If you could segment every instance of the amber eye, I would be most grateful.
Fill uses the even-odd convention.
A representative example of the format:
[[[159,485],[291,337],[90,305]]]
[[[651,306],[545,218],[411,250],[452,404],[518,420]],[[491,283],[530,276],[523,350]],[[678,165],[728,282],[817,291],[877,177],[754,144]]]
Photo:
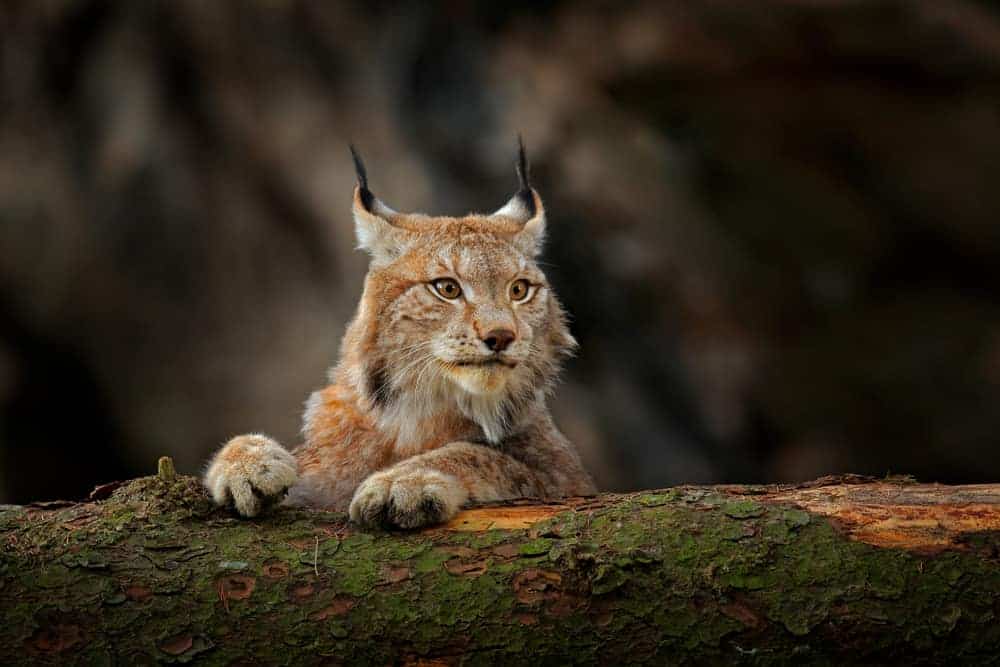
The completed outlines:
[[[525,300],[530,293],[531,285],[526,279],[520,279],[513,282],[510,287],[509,292],[511,300],[517,302]]]
[[[449,278],[441,278],[432,282],[432,285],[437,294],[446,299],[451,300],[457,299],[462,293],[461,288],[456,280]]]

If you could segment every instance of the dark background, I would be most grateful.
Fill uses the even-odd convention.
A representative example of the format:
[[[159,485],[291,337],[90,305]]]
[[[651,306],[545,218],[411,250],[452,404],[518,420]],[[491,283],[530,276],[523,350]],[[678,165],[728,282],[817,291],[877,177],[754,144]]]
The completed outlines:
[[[395,208],[445,214],[494,209],[512,193],[515,136],[522,131],[550,217],[548,271],[570,311],[582,348],[552,406],[603,488],[653,487],[685,482],[800,480],[834,472],[911,473],[924,480],[967,482],[1000,479],[1000,13],[992,3],[969,0],[837,0],[529,3],[361,4],[280,1],[46,2],[0,3],[0,502],[79,497],[99,482],[152,472],[157,456],[169,453],[190,474],[229,436],[254,429],[295,445],[303,399],[322,382],[360,291],[366,257],[354,249],[349,203],[354,179],[346,143],[362,148],[375,192]]]

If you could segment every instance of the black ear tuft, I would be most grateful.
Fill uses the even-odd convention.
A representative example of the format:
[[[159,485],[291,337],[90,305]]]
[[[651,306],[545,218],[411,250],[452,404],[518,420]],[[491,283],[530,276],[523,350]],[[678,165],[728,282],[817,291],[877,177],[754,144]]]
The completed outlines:
[[[367,172],[364,164],[355,146],[351,143],[349,147],[353,160],[356,171],[358,182],[362,189],[368,189]]]
[[[530,177],[529,168],[522,136],[518,133],[518,158],[516,166],[516,170],[519,181],[520,190],[530,190]]]
[[[520,133],[518,135],[518,158],[515,166],[519,182],[519,189],[517,196],[528,211],[530,216],[534,216],[536,212],[534,197],[530,183],[530,166],[527,160],[523,139]]]
[[[362,203],[367,211],[371,212],[372,204],[374,200],[374,196],[368,188],[367,173],[365,166],[358,152],[353,144],[349,144],[349,148],[351,153],[356,171]]]

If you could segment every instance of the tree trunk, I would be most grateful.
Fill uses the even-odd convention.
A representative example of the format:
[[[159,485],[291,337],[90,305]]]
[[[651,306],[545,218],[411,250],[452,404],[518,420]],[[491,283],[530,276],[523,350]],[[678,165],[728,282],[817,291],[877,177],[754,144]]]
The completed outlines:
[[[420,663],[424,664],[816,662],[991,662],[1000,654],[1000,485],[949,487],[896,479],[828,478],[804,485],[687,487],[542,504],[515,503],[466,511],[448,525],[415,533],[374,533],[358,530],[337,513],[281,509],[260,520],[241,520],[211,506],[195,479],[161,468],[161,475],[95,491],[96,501],[0,507],[0,663],[125,664],[196,660],[208,664]]]

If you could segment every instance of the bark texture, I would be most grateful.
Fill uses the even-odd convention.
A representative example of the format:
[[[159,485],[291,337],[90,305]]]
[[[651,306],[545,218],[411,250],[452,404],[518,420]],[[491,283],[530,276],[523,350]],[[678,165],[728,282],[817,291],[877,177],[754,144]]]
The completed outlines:
[[[341,514],[282,509],[256,521],[240,520],[212,507],[194,478],[164,474],[96,490],[92,502],[0,507],[0,664],[138,664],[194,661],[206,664],[352,664],[693,663],[996,662],[1000,653],[1000,485],[949,487],[895,479],[831,478],[799,486],[686,487],[543,504],[520,503],[468,510],[447,526],[416,533],[368,533],[353,528]]]

